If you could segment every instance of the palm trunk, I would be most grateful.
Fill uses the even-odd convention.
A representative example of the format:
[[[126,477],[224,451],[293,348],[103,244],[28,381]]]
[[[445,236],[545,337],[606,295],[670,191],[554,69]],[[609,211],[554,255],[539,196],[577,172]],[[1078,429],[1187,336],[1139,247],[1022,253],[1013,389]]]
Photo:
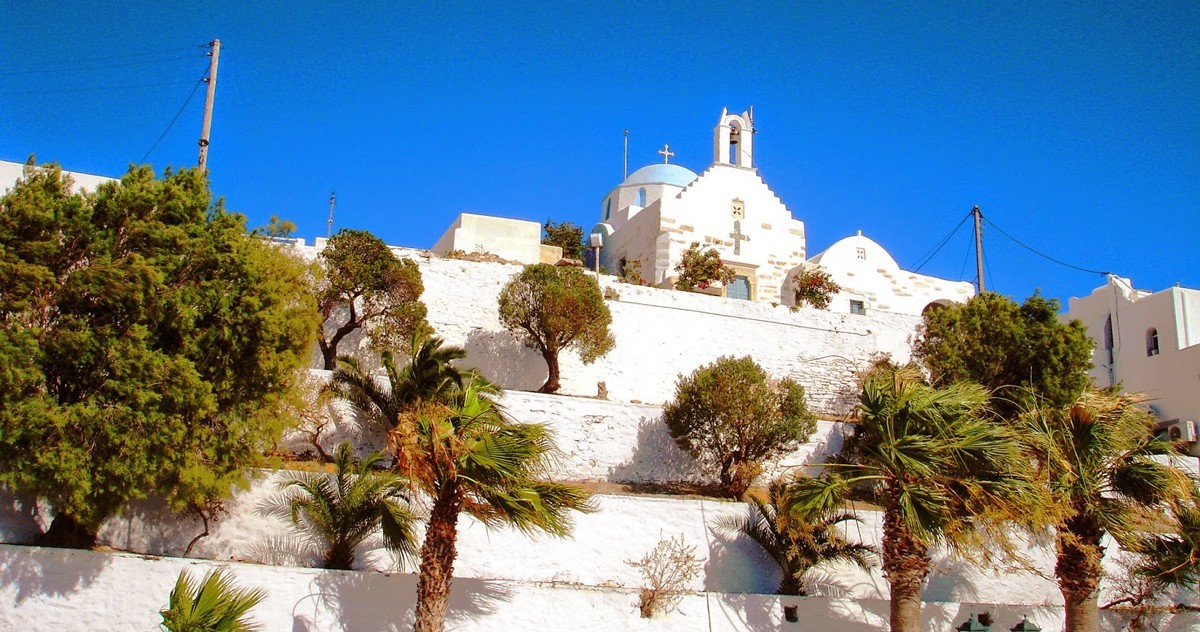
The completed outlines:
[[[1064,632],[1099,632],[1098,586],[1102,573],[1101,562],[1104,551],[1100,543],[1104,531],[1088,516],[1079,515],[1070,519],[1059,530],[1057,538],[1058,554],[1055,569],[1055,573],[1063,596],[1066,615]]]
[[[560,372],[558,355],[556,351],[544,350],[542,353],[543,357],[547,364],[548,368],[548,377],[546,382],[539,390],[539,392],[548,393],[556,393],[560,387]]]
[[[456,555],[457,521],[462,503],[456,484],[447,484],[435,500],[427,526],[425,539],[422,547],[420,573],[417,594],[415,632],[443,632],[448,607],[452,581],[453,565]]]
[[[903,520],[898,501],[890,490],[885,509],[883,539],[883,567],[890,589],[890,628],[892,632],[921,632],[921,596],[923,584],[929,572],[929,562],[926,545],[918,540]]]

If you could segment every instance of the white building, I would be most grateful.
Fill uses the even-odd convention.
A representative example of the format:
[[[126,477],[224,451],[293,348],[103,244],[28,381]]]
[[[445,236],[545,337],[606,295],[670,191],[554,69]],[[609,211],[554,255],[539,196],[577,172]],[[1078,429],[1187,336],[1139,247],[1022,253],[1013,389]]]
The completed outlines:
[[[1200,290],[1175,287],[1155,292],[1134,289],[1129,279],[1108,275],[1106,284],[1096,289],[1087,297],[1069,299],[1069,308],[1064,318],[1077,319],[1086,325],[1095,345],[1092,376],[1098,386],[1120,385],[1124,391],[1145,393],[1150,399],[1150,406],[1160,420],[1163,431],[1175,438],[1192,441],[1192,454],[1200,455],[1200,446],[1197,442],[1197,422],[1200,418]]]
[[[9,192],[23,174],[27,164],[0,160],[0,195]],[[117,180],[115,178],[69,171],[64,170],[64,174],[70,177],[76,190],[94,191],[101,183]]]

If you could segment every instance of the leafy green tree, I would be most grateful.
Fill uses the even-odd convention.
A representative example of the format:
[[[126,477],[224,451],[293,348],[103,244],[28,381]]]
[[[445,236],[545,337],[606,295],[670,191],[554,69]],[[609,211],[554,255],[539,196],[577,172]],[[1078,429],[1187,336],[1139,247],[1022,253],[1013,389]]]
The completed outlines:
[[[267,594],[265,588],[243,589],[235,587],[226,568],[219,568],[208,573],[198,586],[193,585],[192,580],[187,571],[181,571],[176,584],[170,595],[168,608],[160,612],[163,619],[161,626],[168,632],[253,632],[263,628],[246,620],[247,613],[264,600]]]
[[[557,224],[547,219],[543,226],[543,233],[542,244],[561,247],[563,258],[582,260],[584,251],[584,234],[581,227],[573,223],[564,221]]]
[[[712,364],[700,367],[687,377],[681,376],[676,386],[675,399],[664,408],[663,416],[671,435],[679,446],[709,470],[718,474],[723,492],[731,498],[740,499],[761,471],[761,461],[781,455],[807,440],[815,428],[815,418],[806,408],[803,387],[788,378],[774,381],[747,355],[742,358],[722,357]]]
[[[924,330],[913,351],[929,370],[935,386],[966,380],[976,382],[993,391],[992,406],[1004,417],[1016,416],[1023,404],[1043,400],[1058,407],[1068,405],[1088,386],[1093,346],[1084,326],[1078,321],[1063,324],[1058,318],[1059,304],[1057,300],[1044,298],[1035,293],[1020,306],[1007,297],[986,291],[964,303],[927,311],[924,317]]]
[[[396,469],[433,500],[421,554],[415,629],[419,632],[442,631],[447,610],[455,557],[458,515],[465,511],[489,526],[507,524],[527,533],[541,531],[562,537],[570,532],[570,510],[592,511],[588,495],[578,488],[545,480],[557,451],[549,432],[542,425],[512,423],[492,399],[499,389],[473,374],[464,380],[461,389],[439,390],[399,414],[399,423],[389,434],[389,446],[397,458]],[[373,414],[393,405],[376,390],[362,390],[350,399],[358,409]],[[389,375],[392,392],[406,388],[395,373]],[[346,388],[353,389],[365,380],[346,380]]]
[[[960,383],[937,390],[923,383],[918,373],[910,369],[880,370],[868,374],[859,400],[862,417],[858,454],[852,463],[827,463],[820,477],[797,479],[788,489],[787,507],[802,513],[840,510],[852,489],[865,484],[878,487],[884,512],[882,566],[890,588],[890,629],[894,632],[920,631],[921,589],[930,571],[929,548],[941,544],[963,552],[988,553],[977,546],[983,533],[993,545],[1007,543],[1007,527],[1013,520],[1034,521],[1045,500],[1028,476],[1029,465],[1012,430],[984,417],[988,395],[982,386]]]
[[[1054,520],[1057,547],[1056,576],[1066,605],[1066,632],[1096,632],[1099,628],[1098,595],[1104,549],[1101,544],[1105,534],[1135,549],[1143,529],[1159,515],[1164,504],[1181,501],[1187,485],[1180,471],[1155,459],[1175,452],[1172,443],[1156,438],[1154,416],[1136,406],[1142,401],[1138,396],[1088,390],[1067,406],[1046,406],[1025,412],[1017,421],[1058,513]]]
[[[727,284],[733,281],[735,274],[733,269],[723,264],[718,251],[712,247],[701,251],[699,242],[694,242],[682,254],[680,262],[675,268],[677,275],[674,286],[676,290],[685,291],[705,290],[715,282]]]
[[[782,579],[776,593],[786,595],[808,595],[813,588],[812,571],[824,565],[844,561],[854,563],[867,572],[873,565],[878,552],[872,546],[847,540],[838,530],[838,525],[859,520],[851,513],[840,511],[819,511],[812,515],[790,509],[786,481],[777,478],[769,485],[766,500],[751,496],[748,517],[723,521],[720,526],[727,531],[744,534],[764,549],[782,570]]]
[[[397,474],[377,469],[386,458],[384,453],[373,453],[360,460],[355,460],[350,442],[342,442],[337,446],[334,457],[335,473],[332,479],[322,474],[307,473],[281,483],[282,493],[272,508],[272,514],[286,516],[309,537],[312,542],[324,550],[323,568],[350,570],[354,563],[356,547],[379,530],[386,548],[404,559],[414,557],[416,548],[413,524],[416,519],[409,507],[406,492],[409,483]]]
[[[615,342],[608,329],[612,319],[596,280],[579,267],[537,264],[528,266],[504,287],[499,296],[499,314],[502,325],[517,336],[525,345],[540,352],[548,365],[548,379],[539,391],[554,394],[560,387],[559,353],[566,349],[576,349],[585,364],[591,363],[611,350]]]
[[[365,327],[376,349],[405,348],[412,336],[428,331],[425,305],[419,300],[423,290],[420,269],[413,261],[396,257],[382,240],[366,231],[343,229],[330,238],[320,257],[324,265],[318,276],[317,304],[323,321],[319,330],[319,343],[326,371],[336,369],[339,344],[346,336]]]
[[[281,410],[298,382],[317,322],[304,265],[260,238],[247,235],[244,218],[212,203],[204,173],[189,168],[157,178],[149,167],[132,167],[120,182],[103,183],[93,195],[71,194],[59,167],[28,171],[0,203],[0,432],[0,483],[46,500],[56,513],[40,544],[91,547],[101,524],[132,499],[159,492],[177,510],[201,508],[244,481],[246,468],[261,463],[263,451],[277,441],[288,420]]]

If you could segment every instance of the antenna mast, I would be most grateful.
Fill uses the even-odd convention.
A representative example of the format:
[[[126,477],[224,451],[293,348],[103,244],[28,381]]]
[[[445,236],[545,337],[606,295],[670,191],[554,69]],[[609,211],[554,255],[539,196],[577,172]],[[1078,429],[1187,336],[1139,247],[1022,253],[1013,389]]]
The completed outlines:
[[[330,210],[327,225],[327,238],[331,237],[332,233],[334,212],[336,197],[336,192],[331,192],[329,200],[329,206]]]
[[[210,132],[214,101],[217,78],[217,73],[221,43],[220,39],[214,39],[209,45],[211,50],[208,54],[210,61],[209,74],[205,80],[208,84],[201,136],[198,142],[200,146],[198,164],[199,168],[202,172],[207,173],[207,161],[208,147],[210,143]]]
[[[625,128],[624,133],[624,162],[623,179],[628,179],[628,144],[629,130]]]

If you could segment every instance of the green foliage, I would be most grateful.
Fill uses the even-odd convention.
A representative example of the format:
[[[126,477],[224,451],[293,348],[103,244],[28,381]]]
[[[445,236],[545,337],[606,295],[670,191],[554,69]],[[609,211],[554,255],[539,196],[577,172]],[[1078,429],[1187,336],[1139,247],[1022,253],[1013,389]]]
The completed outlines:
[[[1003,417],[1015,416],[1022,404],[1043,400],[1054,406],[1064,406],[1072,402],[1088,385],[1093,347],[1084,327],[1078,320],[1065,324],[1058,320],[1058,300],[1042,298],[1035,293],[1020,306],[1002,295],[985,292],[964,303],[925,312],[923,333],[913,351],[930,371],[934,384],[941,385],[965,380],[977,382],[994,392],[992,405]]]
[[[810,305],[817,309],[828,309],[833,296],[843,288],[833,281],[828,273],[823,270],[815,268],[804,268],[793,277],[794,302],[796,306]]]
[[[866,376],[859,402],[863,420],[859,423],[856,456],[847,462],[827,464],[819,478],[799,478],[788,488],[790,510],[805,513],[840,510],[850,490],[863,485],[878,486],[884,510],[882,566],[891,588],[891,629],[903,632],[920,629],[920,590],[929,571],[928,549],[941,543],[965,555],[968,550],[986,560],[995,552],[1013,554],[1006,528],[1015,520],[1028,524],[1036,519],[1046,499],[1029,477],[1029,465],[1012,430],[985,417],[988,393],[978,385],[960,383],[937,389],[924,384],[916,370],[880,367]]]
[[[324,551],[323,566],[330,569],[350,570],[353,565],[355,548],[379,529],[382,533],[384,546],[404,560],[411,559],[415,553],[414,515],[410,509],[406,495],[407,481],[399,475],[377,469],[386,458],[383,453],[373,453],[360,460],[353,459],[353,448],[349,442],[343,442],[336,447],[334,461],[336,470],[333,478],[320,474],[305,474],[281,483],[282,493],[271,508],[273,514],[287,517],[306,534],[312,543]]]
[[[646,281],[642,276],[642,264],[640,258],[630,261],[622,259],[620,282],[636,285],[647,285]]]
[[[1135,572],[1149,579],[1156,585],[1189,588],[1200,582],[1200,488],[1193,482],[1186,496],[1171,503],[1170,529],[1165,532],[1143,532],[1135,536],[1129,547],[1141,555],[1141,563],[1135,568]]]
[[[675,282],[675,289],[683,291],[705,290],[715,282],[719,282],[724,285],[732,282],[735,276],[733,269],[723,264],[717,250],[711,247],[702,251],[699,242],[694,242],[682,254],[681,260],[674,270],[678,273]]]
[[[499,296],[499,314],[501,323],[527,346],[540,351],[548,364],[549,376],[541,391],[554,393],[560,388],[558,354],[565,349],[576,349],[585,365],[608,353],[615,343],[609,329],[612,319],[596,280],[579,267],[537,264],[528,266],[504,287]]]
[[[263,235],[270,238],[288,238],[295,233],[297,228],[294,222],[287,220],[280,219],[278,215],[270,216],[268,225],[262,227],[256,228],[253,232],[258,235]]]
[[[789,507],[786,481],[778,478],[769,484],[767,500],[750,497],[749,515],[745,518],[724,520],[718,525],[727,532],[744,534],[763,548],[779,566],[783,575],[777,593],[788,595],[809,595],[815,586],[811,572],[824,565],[844,561],[853,563],[868,572],[873,565],[878,552],[871,546],[849,541],[839,533],[838,525],[847,522],[858,522],[857,518],[850,513],[824,510],[809,515]]]
[[[564,221],[557,224],[547,219],[543,226],[543,233],[542,244],[561,247],[563,258],[582,260],[585,246],[583,228],[573,223]]]
[[[330,239],[320,256],[325,267],[319,277],[317,296],[318,309],[323,319],[319,340],[326,370],[335,370],[338,354],[338,344],[349,334],[365,326],[375,349],[405,349],[414,335],[428,333],[430,329],[425,320],[426,308],[420,300],[423,289],[420,271],[415,261],[397,258],[382,240],[366,231],[342,229]]]
[[[277,441],[288,419],[281,412],[297,382],[317,323],[304,265],[264,240],[247,235],[244,217],[226,212],[220,201],[212,204],[204,173],[190,168],[156,178],[149,167],[132,167],[119,183],[103,183],[93,195],[71,194],[59,167],[53,167],[27,173],[0,202],[0,437],[0,483],[47,500],[58,513],[43,543],[90,546],[101,523],[132,499],[160,492],[175,510],[204,506],[209,499],[228,495],[232,484],[244,484],[244,471],[262,461],[262,452]]]
[[[235,588],[227,569],[221,568],[208,573],[199,586],[195,586],[187,571],[181,571],[176,584],[170,595],[168,608],[160,612],[163,619],[161,626],[169,632],[252,632],[263,628],[247,621],[246,614],[265,599],[267,592],[263,588],[249,589]]]
[[[815,418],[806,408],[803,388],[791,379],[773,380],[747,355],[742,358],[722,357],[712,364],[697,368],[690,377],[679,376],[675,399],[664,408],[663,417],[675,442],[712,472],[718,474],[724,492],[731,498],[740,498],[760,471],[762,460],[781,455],[809,438],[815,427]]]

